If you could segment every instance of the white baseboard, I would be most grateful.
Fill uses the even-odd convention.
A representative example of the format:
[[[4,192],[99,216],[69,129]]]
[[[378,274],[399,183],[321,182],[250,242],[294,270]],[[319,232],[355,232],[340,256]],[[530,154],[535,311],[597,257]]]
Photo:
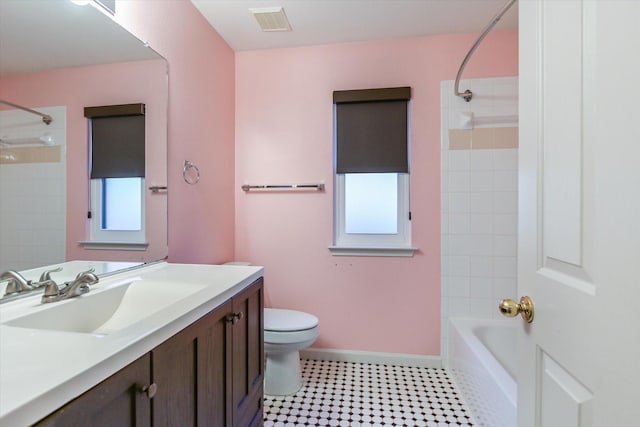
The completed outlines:
[[[309,348],[299,352],[302,359],[322,360],[374,364],[379,364],[397,366],[423,367],[430,368],[442,368],[442,359],[437,356],[419,355],[395,353],[372,352],[351,350],[323,349]]]

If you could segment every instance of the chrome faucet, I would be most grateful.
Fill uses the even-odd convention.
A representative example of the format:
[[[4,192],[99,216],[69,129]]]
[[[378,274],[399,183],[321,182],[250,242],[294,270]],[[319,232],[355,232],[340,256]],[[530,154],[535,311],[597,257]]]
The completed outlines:
[[[44,294],[42,298],[42,303],[54,302],[79,296],[90,291],[89,285],[93,285],[99,282],[99,278],[94,273],[95,269],[92,269],[79,273],[72,282],[66,282],[64,287],[61,290],[53,280],[47,280],[45,287]]]
[[[31,282],[26,280],[21,274],[13,270],[8,270],[0,275],[0,281],[8,280],[9,281],[6,287],[4,296],[26,292],[28,292],[32,290]]]

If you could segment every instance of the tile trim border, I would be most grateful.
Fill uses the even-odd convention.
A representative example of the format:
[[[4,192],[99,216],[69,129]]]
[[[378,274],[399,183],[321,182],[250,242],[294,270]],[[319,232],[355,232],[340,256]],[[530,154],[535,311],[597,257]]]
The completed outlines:
[[[449,129],[448,134],[449,138],[449,150],[467,150],[490,149],[499,149],[518,148],[519,144],[518,137],[518,127],[496,127],[494,128],[456,129]]]
[[[61,152],[61,145],[56,145],[54,146],[22,147],[0,148],[0,164],[15,164],[38,163],[58,163],[62,161]]]
[[[443,368],[442,357],[436,356],[378,352],[372,352],[352,350],[326,349],[313,348],[300,351],[301,359],[308,359],[347,362],[400,366],[434,368]]]

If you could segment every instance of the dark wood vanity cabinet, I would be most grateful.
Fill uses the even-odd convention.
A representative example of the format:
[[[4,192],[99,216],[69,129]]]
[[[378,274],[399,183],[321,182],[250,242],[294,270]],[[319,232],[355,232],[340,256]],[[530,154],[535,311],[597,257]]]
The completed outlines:
[[[248,427],[257,421],[262,425],[263,383],[263,297],[262,278],[239,293],[226,303],[199,320],[156,348],[151,353],[152,379],[159,389],[152,401],[153,426],[177,426]]]
[[[239,427],[261,426],[263,422],[263,381],[264,371],[263,326],[263,280],[260,278],[235,296],[155,348],[150,352],[40,422],[38,426],[170,426],[185,426]],[[151,385],[151,390],[142,391],[146,385]]]
[[[264,360],[263,319],[263,289],[262,278],[257,283],[241,292],[232,299],[232,311],[235,321],[232,327],[233,331],[232,346],[232,403],[233,426],[238,427],[259,426],[263,425],[263,384],[265,364]]]
[[[151,426],[151,402],[143,388],[150,385],[150,355],[146,354],[99,384],[34,425],[41,427],[70,427],[93,426],[97,427],[128,426],[142,427]]]

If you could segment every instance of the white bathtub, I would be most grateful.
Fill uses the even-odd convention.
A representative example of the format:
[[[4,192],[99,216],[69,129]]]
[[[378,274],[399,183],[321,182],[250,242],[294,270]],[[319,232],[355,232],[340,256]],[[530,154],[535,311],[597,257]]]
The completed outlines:
[[[517,323],[506,320],[451,318],[449,325],[449,355],[448,366],[458,389],[471,412],[475,425],[489,427],[516,427],[516,418],[517,386],[515,379],[515,373],[517,366]]]

